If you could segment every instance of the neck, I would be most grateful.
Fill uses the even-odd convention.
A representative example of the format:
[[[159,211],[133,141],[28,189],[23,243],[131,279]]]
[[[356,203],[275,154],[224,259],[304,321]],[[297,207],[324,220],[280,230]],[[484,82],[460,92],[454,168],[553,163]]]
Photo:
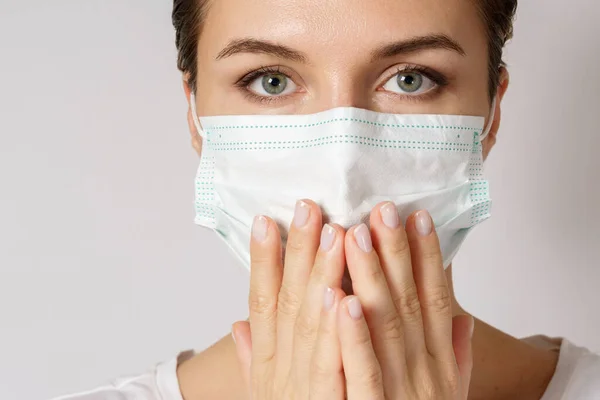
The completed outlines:
[[[506,399],[537,400],[541,399],[554,373],[559,355],[554,352],[535,347],[505,333],[475,318],[475,329],[473,339],[473,371],[468,400],[501,400]]]
[[[476,318],[472,344],[473,348],[473,370],[468,400],[506,400],[510,399],[529,400],[540,400],[544,393],[554,373],[558,359],[557,353],[536,347],[503,332]],[[454,294],[451,275],[451,266],[447,271],[449,285],[453,299],[453,315],[468,314],[458,303]]]

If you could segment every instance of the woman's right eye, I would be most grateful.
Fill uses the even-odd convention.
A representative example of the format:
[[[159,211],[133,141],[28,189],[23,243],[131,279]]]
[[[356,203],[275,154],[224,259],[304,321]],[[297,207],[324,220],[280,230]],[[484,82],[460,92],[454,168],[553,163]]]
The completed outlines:
[[[279,73],[265,73],[252,80],[248,85],[248,89],[258,96],[269,97],[274,97],[283,96],[292,93],[296,90],[297,86],[290,78],[283,74]]]

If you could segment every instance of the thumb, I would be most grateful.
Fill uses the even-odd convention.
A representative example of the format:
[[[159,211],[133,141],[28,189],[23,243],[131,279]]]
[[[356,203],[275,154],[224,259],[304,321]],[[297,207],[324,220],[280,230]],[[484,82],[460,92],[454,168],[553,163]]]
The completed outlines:
[[[250,393],[251,389],[250,380],[252,346],[250,324],[246,321],[238,321],[232,325],[232,335],[236,348],[236,352],[242,375],[248,391]]]
[[[472,336],[474,328],[474,318],[469,315],[459,315],[453,318],[452,335],[453,347],[461,381],[461,387],[463,398],[466,399],[469,391],[472,370],[473,366],[472,343]]]

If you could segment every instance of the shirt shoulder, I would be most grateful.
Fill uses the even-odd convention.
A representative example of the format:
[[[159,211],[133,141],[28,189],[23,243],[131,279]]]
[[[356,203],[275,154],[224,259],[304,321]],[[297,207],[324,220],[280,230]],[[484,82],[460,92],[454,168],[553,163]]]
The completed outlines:
[[[541,400],[596,400],[600,399],[600,355],[593,353],[585,347],[577,346],[563,338],[560,345],[560,350],[559,357],[555,372],[545,393]],[[556,343],[557,339],[550,339],[552,343]]]
[[[180,363],[193,356],[193,351],[181,352],[177,357],[165,362],[161,363],[157,365],[150,371],[144,374],[136,376],[119,378],[106,385],[103,385],[88,391],[56,398],[51,400],[137,400],[141,399],[148,400],[183,400],[179,387],[177,372],[177,367]]]

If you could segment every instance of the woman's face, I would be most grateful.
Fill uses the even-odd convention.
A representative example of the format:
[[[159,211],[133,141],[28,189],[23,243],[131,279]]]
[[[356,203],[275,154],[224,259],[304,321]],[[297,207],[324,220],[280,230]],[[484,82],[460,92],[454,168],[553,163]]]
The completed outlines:
[[[199,115],[260,114],[307,114],[342,106],[358,107],[386,113],[453,114],[488,116],[490,109],[488,93],[488,56],[486,31],[473,0],[212,0],[199,42],[196,101]],[[499,96],[506,90],[507,79],[504,73]],[[498,125],[495,121],[489,141],[493,141]],[[487,145],[486,154],[493,143]]]

